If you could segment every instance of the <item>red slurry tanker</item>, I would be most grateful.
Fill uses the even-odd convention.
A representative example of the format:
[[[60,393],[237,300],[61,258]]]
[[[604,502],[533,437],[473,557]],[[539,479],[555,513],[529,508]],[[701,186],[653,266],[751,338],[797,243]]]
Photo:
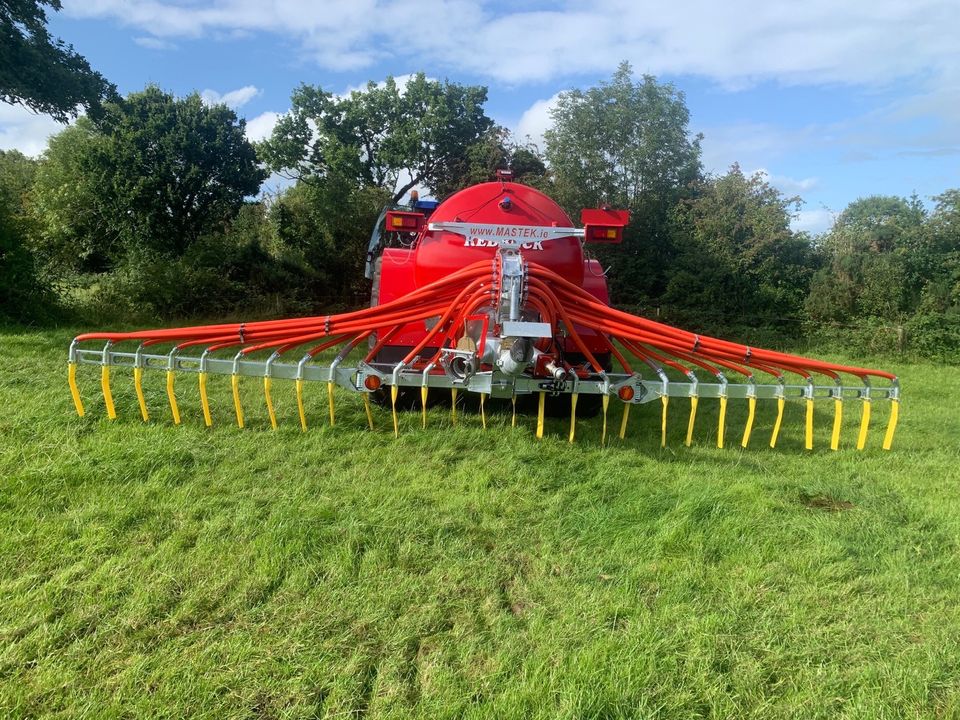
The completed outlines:
[[[662,407],[661,444],[665,444],[669,398],[688,400],[686,444],[692,444],[698,401],[709,397],[720,403],[716,442],[723,448],[728,401],[746,402],[748,420],[738,440],[745,448],[751,436],[757,400],[775,401],[777,412],[768,444],[775,447],[787,399],[806,403],[805,447],[813,447],[814,404],[825,401],[833,407],[831,449],[838,449],[844,402],[859,399],[860,419],[856,448],[866,446],[872,400],[891,401],[882,447],[889,450],[897,421],[900,394],[896,376],[884,371],[841,365],[699,335],[611,308],[601,266],[584,254],[585,243],[620,243],[629,213],[607,208],[583,210],[578,228],[553,200],[533,188],[514,182],[504,171],[498,181],[471,186],[438,203],[425,201],[385,210],[371,238],[366,268],[373,288],[371,307],[335,315],[118,333],[93,333],[77,336],[69,350],[69,383],[78,414],[85,414],[76,379],[78,364],[101,365],[101,385],[109,418],[117,417],[109,383],[112,367],[131,368],[142,419],[150,417],[142,387],[143,370],[164,369],[172,421],[182,420],[174,388],[177,373],[197,374],[204,423],[212,425],[206,380],[211,373],[231,376],[236,422],[245,426],[238,384],[243,377],[261,378],[271,426],[278,427],[272,396],[275,380],[292,381],[302,429],[307,427],[303,388],[310,381],[326,382],[330,423],[334,423],[336,387],[362,394],[372,429],[371,395],[391,406],[394,433],[401,429],[397,408],[414,400],[423,406],[422,424],[426,425],[429,390],[448,392],[455,423],[458,393],[476,393],[485,427],[485,399],[500,398],[517,403],[537,408],[537,438],[543,435],[545,406],[569,397],[570,440],[574,440],[578,399],[593,412],[602,411],[604,441],[611,398],[623,405],[619,436],[623,438],[632,404],[659,401]]]

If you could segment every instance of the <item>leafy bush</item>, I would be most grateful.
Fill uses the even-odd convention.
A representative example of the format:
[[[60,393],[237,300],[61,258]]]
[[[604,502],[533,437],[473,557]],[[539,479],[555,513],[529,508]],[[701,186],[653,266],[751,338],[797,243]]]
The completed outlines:
[[[53,311],[53,300],[52,293],[39,279],[33,257],[26,245],[20,226],[0,198],[0,319],[18,322],[34,322],[49,319]]]
[[[927,358],[956,363],[960,361],[960,312],[933,313],[914,316],[907,324],[906,329],[910,349]]]
[[[309,271],[286,260],[271,256],[256,239],[235,246],[226,235],[202,238],[181,257],[176,259],[155,256],[133,257],[112,272],[100,275],[79,310],[85,317],[101,321],[136,321],[173,319],[300,314],[308,313],[313,307],[309,292]]]

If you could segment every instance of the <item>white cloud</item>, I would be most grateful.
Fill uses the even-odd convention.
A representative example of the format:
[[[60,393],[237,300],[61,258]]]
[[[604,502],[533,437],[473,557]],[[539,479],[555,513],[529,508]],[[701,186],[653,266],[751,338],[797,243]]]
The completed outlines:
[[[262,93],[262,91],[253,85],[249,85],[221,94],[213,89],[205,89],[200,94],[203,101],[206,105],[224,104],[233,109],[237,109]]]
[[[177,45],[167,40],[149,36],[140,36],[134,38],[134,42],[138,45],[153,50],[170,50],[177,49]]]
[[[160,39],[197,38],[251,32],[267,32],[300,39],[303,55],[332,70],[365,68],[378,61],[403,59],[425,66],[469,71],[510,84],[612,70],[620,59],[629,59],[638,71],[659,74],[690,74],[706,77],[732,88],[770,80],[792,85],[829,83],[883,85],[897,79],[948,73],[958,68],[955,39],[960,33],[960,19],[955,0],[846,0],[807,0],[803,3],[697,0],[665,4],[654,0],[600,0],[571,9],[527,10],[521,4],[507,12],[490,0],[356,0],[350,3],[304,3],[300,0],[220,0],[214,3],[184,3],[173,0],[64,0],[65,12],[75,17],[111,17]],[[406,33],[402,43],[394,42],[396,27],[408,27],[413,17],[429,18],[430,31]]]
[[[559,97],[559,93],[547,99],[537,100],[523,113],[516,125],[515,132],[516,140],[524,143],[528,140],[536,145],[542,151],[545,147],[544,132],[552,126],[552,120],[549,112],[555,107]]]
[[[793,219],[791,223],[791,228],[796,231],[804,231],[812,234],[816,234],[824,232],[830,229],[836,218],[836,213],[825,208],[820,209],[804,210],[799,211]]]
[[[47,115],[36,114],[23,106],[0,103],[0,149],[7,150],[18,150],[26,155],[38,157],[46,148],[49,137],[62,131],[65,126],[57,122]]]
[[[271,111],[267,111],[251,119],[248,119],[246,125],[246,135],[249,141],[256,142],[264,140],[270,136],[274,127],[283,114]]]
[[[815,177],[797,179],[784,175],[772,174],[764,168],[760,168],[755,171],[763,175],[768,183],[779,189],[779,190],[788,195],[800,194],[816,188],[819,184],[819,179]]]

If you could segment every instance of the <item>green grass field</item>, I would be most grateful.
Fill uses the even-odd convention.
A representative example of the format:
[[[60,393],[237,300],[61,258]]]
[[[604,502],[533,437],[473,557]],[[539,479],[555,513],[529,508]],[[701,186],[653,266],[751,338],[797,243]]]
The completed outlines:
[[[960,718],[960,381],[957,367],[882,362],[901,374],[905,397],[894,451],[879,450],[887,406],[878,402],[867,452],[852,450],[858,411],[846,411],[842,453],[826,449],[830,411],[818,414],[817,450],[802,451],[802,407],[789,407],[779,448],[766,447],[774,408],[761,406],[751,449],[738,448],[744,408],[731,408],[727,450],[716,450],[709,406],[702,409],[694,448],[683,448],[686,406],[672,407],[668,449],[659,449],[659,407],[654,403],[632,413],[627,441],[599,446],[599,420],[582,422],[575,446],[565,442],[566,422],[551,420],[544,441],[534,439],[532,417],[512,428],[507,415],[494,415],[485,433],[476,415],[465,414],[455,429],[439,407],[424,432],[415,414],[403,416],[401,438],[393,439],[389,413],[379,410],[377,431],[367,431],[360,401],[340,396],[337,427],[327,427],[324,388],[308,387],[309,433],[299,431],[291,386],[275,384],[281,429],[272,432],[255,382],[244,389],[249,428],[234,427],[227,379],[211,379],[215,427],[204,429],[193,376],[181,376],[178,387],[184,427],[170,424],[161,374],[147,378],[148,400],[157,421],[141,423],[129,377],[118,371],[113,384],[121,419],[106,420],[95,367],[80,369],[88,417],[75,416],[67,389],[65,355],[71,332],[5,329],[0,338],[0,717],[235,718],[390,717],[591,718]]]

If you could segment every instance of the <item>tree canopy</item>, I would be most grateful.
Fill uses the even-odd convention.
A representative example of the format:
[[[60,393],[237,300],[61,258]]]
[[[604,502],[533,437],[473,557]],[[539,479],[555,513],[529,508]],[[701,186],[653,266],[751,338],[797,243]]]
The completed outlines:
[[[683,93],[649,75],[635,82],[630,64],[624,61],[611,79],[587,90],[575,89],[561,93],[551,113],[553,125],[545,134],[546,158],[556,177],[558,195],[562,201],[573,206],[590,207],[605,202],[618,207],[637,209],[645,204],[677,197],[700,173],[700,136],[690,136],[689,114]]]
[[[350,180],[360,187],[379,187],[392,191],[397,201],[418,184],[434,190],[449,184],[472,146],[494,125],[483,109],[487,96],[486,88],[429,79],[421,73],[414,76],[402,87],[391,77],[381,84],[370,82],[365,89],[352,91],[347,97],[339,97],[312,85],[301,85],[292,95],[290,112],[279,120],[271,136],[259,146],[260,155],[270,169],[307,182],[316,182],[332,176]]]
[[[663,301],[667,304],[688,311],[715,325],[725,319],[731,323],[770,321],[779,322],[798,313],[808,290],[811,276],[818,262],[807,236],[790,230],[790,222],[799,205],[799,198],[783,196],[760,172],[746,176],[736,163],[722,176],[706,178],[696,186],[694,195],[677,206],[674,233],[684,248],[672,269]]]
[[[96,115],[103,101],[117,96],[115,86],[90,67],[89,63],[70,46],[50,35],[46,27],[47,21],[46,7],[56,12],[61,9],[61,0],[0,0],[0,99],[11,104],[21,104],[37,112],[46,113],[63,122],[77,115],[77,108],[82,107]]]
[[[561,93],[551,114],[553,125],[545,134],[547,159],[554,181],[553,195],[575,217],[581,208],[604,204],[632,210],[631,224],[619,248],[598,251],[602,261],[612,267],[611,278],[615,294],[620,301],[641,304],[663,295],[667,284],[666,270],[675,262],[676,254],[672,240],[670,216],[677,202],[691,193],[692,186],[700,177],[700,136],[689,133],[689,114],[683,93],[647,75],[635,82],[630,64],[623,62],[609,81],[585,90],[576,89]]]
[[[220,228],[234,216],[246,197],[256,193],[266,173],[257,166],[255,153],[244,134],[245,123],[224,105],[206,106],[196,94],[179,100],[153,86],[120,101],[105,103],[103,117],[97,122],[83,120],[52,139],[36,182],[37,207],[45,241],[54,250],[74,245],[82,256],[105,252],[114,262],[132,251],[178,257],[202,235]],[[95,242],[95,246],[85,247],[80,238]]]

